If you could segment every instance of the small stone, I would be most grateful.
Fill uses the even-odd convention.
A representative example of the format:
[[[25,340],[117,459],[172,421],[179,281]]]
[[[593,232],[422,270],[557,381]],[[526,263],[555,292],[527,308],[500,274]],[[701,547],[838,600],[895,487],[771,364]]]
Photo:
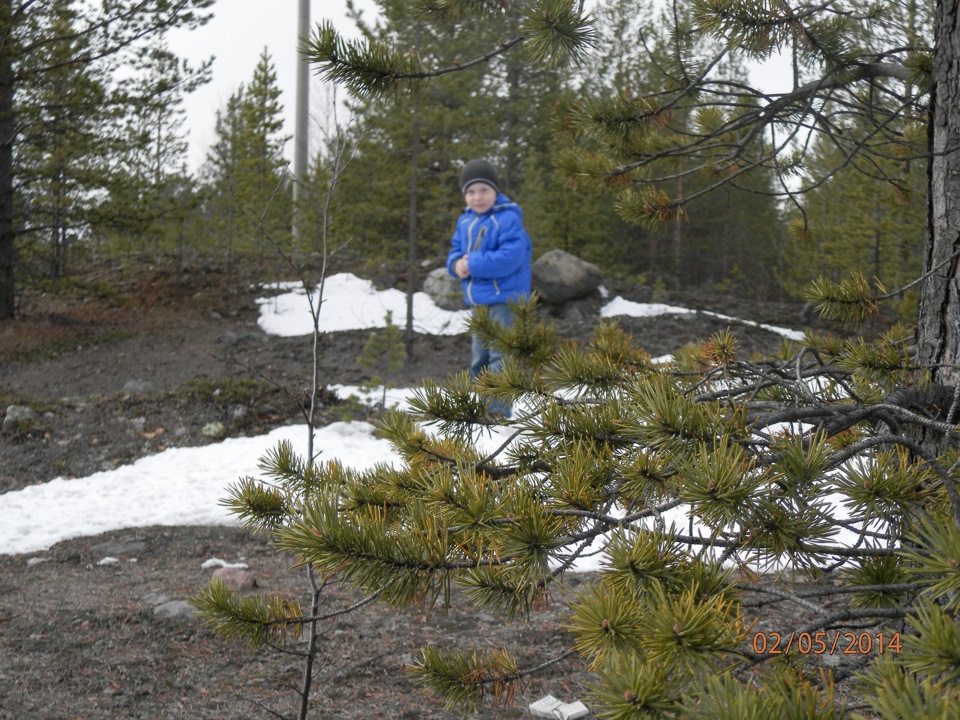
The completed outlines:
[[[223,423],[218,421],[214,421],[205,425],[201,432],[203,436],[211,438],[220,438],[224,437],[226,433],[226,429]]]
[[[159,605],[154,608],[154,616],[171,619],[182,618],[191,618],[197,615],[198,610],[185,601],[171,601]]]
[[[170,598],[168,596],[158,593],[149,593],[140,598],[140,602],[141,602],[147,605],[156,606],[162,605],[171,602]]]
[[[213,572],[212,577],[220,580],[233,589],[237,591],[256,588],[258,586],[256,578],[251,572],[235,567],[222,567]]]
[[[155,387],[153,382],[141,380],[132,380],[125,383],[121,391],[124,395],[133,396],[141,396],[146,395],[153,391]]]
[[[138,555],[147,547],[144,542],[136,540],[118,540],[104,542],[90,547],[89,552],[92,556],[101,558],[112,557],[128,557]]]
[[[18,434],[30,431],[32,425],[38,418],[37,413],[27,406],[11,405],[6,410],[2,425],[2,432],[5,434]]]

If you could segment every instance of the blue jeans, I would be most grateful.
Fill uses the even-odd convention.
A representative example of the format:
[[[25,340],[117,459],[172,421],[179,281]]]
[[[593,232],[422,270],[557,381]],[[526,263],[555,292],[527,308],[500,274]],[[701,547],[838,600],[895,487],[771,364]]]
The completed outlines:
[[[492,372],[499,371],[503,364],[503,355],[499,350],[486,346],[477,336],[473,334],[470,372],[472,378],[476,379],[482,370],[486,368]],[[503,303],[487,305],[490,317],[505,327],[510,327],[513,323],[513,316],[507,304]],[[497,399],[490,399],[489,404],[490,412],[509,418],[511,414],[509,405]]]

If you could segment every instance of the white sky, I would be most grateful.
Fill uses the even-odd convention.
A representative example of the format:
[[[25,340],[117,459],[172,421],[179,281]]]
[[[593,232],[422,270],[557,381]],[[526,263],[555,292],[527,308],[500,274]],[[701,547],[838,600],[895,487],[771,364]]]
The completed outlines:
[[[236,522],[219,503],[227,495],[227,488],[246,476],[259,476],[258,460],[282,440],[289,440],[300,454],[306,453],[306,428],[299,425],[280,428],[266,435],[230,439],[202,447],[180,448],[172,447],[128,465],[76,479],[61,478],[0,495],[0,554],[41,553],[62,540],[145,526],[231,525]],[[405,297],[395,291],[376,291],[371,283],[345,273],[327,279],[321,316],[327,331],[381,327],[387,310],[392,311],[395,324],[405,325]],[[365,422],[337,423],[319,429],[314,443],[322,461],[340,460],[344,466],[364,470],[379,462],[391,463],[400,461],[387,441],[374,437],[372,425]],[[260,327],[270,334],[280,336],[308,335],[312,325],[304,291],[292,290],[275,298],[260,300]],[[463,332],[465,313],[439,310],[425,294],[418,293],[414,300],[415,328],[426,334]],[[653,316],[693,311],[680,307],[630,302],[616,296],[603,307],[602,315]],[[509,428],[481,437],[482,446],[491,452],[507,438]],[[365,394],[354,388],[339,388],[341,398],[353,394],[372,403],[380,401],[380,393]],[[412,390],[390,389],[387,404],[402,406]],[[687,527],[682,507],[668,514],[666,521]],[[789,329],[764,326],[773,332],[797,339],[803,334]],[[598,558],[589,558],[578,564],[580,570],[596,569]]]

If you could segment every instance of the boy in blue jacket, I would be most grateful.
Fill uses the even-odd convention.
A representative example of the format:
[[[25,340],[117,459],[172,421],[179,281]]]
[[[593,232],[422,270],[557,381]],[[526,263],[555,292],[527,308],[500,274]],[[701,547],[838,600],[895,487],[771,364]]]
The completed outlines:
[[[481,158],[468,161],[461,174],[460,184],[467,206],[457,222],[447,261],[448,273],[461,279],[466,304],[472,307],[487,306],[491,317],[506,326],[512,325],[513,318],[506,303],[511,299],[522,300],[530,293],[532,242],[522,224],[522,209],[501,192],[497,171],[491,163]],[[503,359],[498,350],[484,345],[475,334],[472,341],[471,374],[475,379],[484,367],[494,371],[501,369]],[[495,400],[490,405],[491,412],[510,418],[510,408]]]

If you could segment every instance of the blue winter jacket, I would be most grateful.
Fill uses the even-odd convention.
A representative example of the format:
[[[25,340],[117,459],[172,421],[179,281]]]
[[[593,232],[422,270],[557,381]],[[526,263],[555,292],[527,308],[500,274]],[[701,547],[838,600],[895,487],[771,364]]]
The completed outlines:
[[[447,261],[447,271],[455,277],[453,269],[455,262],[463,255],[467,255],[471,275],[462,281],[465,302],[470,306],[503,303],[510,299],[520,299],[530,294],[532,243],[522,223],[522,209],[500,192],[492,209],[480,215],[467,208],[458,220]]]

